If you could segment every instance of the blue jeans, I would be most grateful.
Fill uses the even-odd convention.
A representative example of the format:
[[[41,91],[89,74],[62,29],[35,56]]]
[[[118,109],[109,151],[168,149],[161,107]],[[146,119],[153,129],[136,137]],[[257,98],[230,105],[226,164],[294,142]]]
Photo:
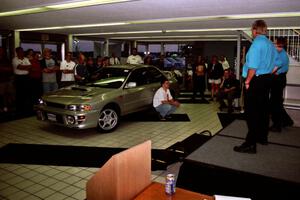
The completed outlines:
[[[160,113],[160,115],[164,118],[166,116],[171,114],[175,112],[176,108],[176,106],[168,104],[162,104],[160,105],[156,107],[155,106],[156,111]]]
[[[44,94],[48,92],[57,90],[58,88],[58,84],[55,82],[43,82],[43,92]]]

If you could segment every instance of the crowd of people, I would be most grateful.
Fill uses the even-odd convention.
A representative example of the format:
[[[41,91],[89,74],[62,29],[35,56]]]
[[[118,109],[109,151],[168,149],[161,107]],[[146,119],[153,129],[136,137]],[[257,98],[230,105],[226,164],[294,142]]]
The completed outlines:
[[[38,101],[43,94],[49,92],[54,91],[60,88],[72,85],[76,82],[80,83],[85,80],[96,78],[92,76],[102,68],[112,64],[120,64],[120,60],[113,53],[111,57],[99,57],[95,60],[91,57],[86,58],[85,54],[79,53],[75,58],[72,52],[67,52],[63,61],[59,62],[53,57],[51,49],[45,48],[42,53],[36,52],[31,49],[25,51],[20,47],[15,48],[15,57],[10,61],[7,57],[5,49],[1,47],[0,50],[0,113],[16,113],[19,117],[31,115],[33,112],[34,105],[38,103]]]

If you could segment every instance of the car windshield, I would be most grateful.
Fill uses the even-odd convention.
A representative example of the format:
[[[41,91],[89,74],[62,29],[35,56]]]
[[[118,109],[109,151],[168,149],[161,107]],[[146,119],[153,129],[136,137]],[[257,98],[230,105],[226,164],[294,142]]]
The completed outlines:
[[[86,85],[89,86],[94,87],[113,88],[120,88],[124,82],[130,71],[129,69],[120,68],[106,67],[108,68],[103,68],[99,71],[97,73],[97,77],[95,81],[87,83]]]

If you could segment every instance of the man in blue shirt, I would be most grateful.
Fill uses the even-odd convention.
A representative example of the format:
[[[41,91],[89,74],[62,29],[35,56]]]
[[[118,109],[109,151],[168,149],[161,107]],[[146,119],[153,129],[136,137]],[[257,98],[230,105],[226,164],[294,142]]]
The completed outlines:
[[[268,142],[269,116],[269,95],[271,84],[271,74],[275,66],[280,66],[278,57],[278,53],[273,44],[265,35],[267,32],[267,26],[264,20],[256,20],[252,26],[252,35],[254,39],[252,44],[246,55],[246,62],[244,66],[242,75],[245,80],[245,115],[248,127],[248,131],[245,142],[239,146],[234,146],[234,151],[244,153],[256,153],[256,143],[267,144]]]
[[[273,73],[271,89],[271,94],[270,98],[271,104],[271,113],[273,124],[270,128],[270,131],[275,132],[281,132],[281,128],[284,126],[289,126],[293,125],[293,121],[287,113],[283,105],[284,98],[283,97],[283,92],[286,85],[286,74],[288,71],[289,63],[289,59],[287,54],[285,50],[284,49],[285,43],[285,39],[282,37],[278,37],[276,43],[276,47],[279,53],[279,57],[282,63],[282,65],[274,68]]]

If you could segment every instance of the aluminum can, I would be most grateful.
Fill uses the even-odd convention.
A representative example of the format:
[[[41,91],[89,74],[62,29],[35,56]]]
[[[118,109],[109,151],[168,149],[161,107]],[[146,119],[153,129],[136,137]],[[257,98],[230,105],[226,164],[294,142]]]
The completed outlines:
[[[167,174],[166,178],[165,189],[165,193],[169,195],[170,195],[174,194],[176,189],[175,182],[175,175],[173,174]]]

